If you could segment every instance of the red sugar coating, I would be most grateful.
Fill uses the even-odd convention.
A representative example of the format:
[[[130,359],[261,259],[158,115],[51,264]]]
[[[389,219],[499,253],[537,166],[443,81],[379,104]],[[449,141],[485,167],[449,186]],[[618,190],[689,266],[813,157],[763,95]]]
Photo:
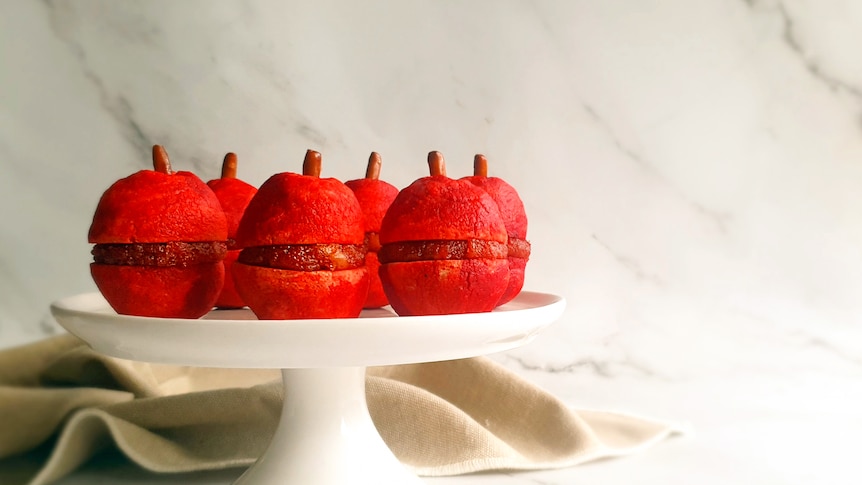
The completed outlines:
[[[247,305],[240,296],[235,287],[234,279],[232,274],[233,266],[238,257],[240,250],[229,250],[224,260],[225,275],[223,287],[214,305],[219,308],[241,308]]]
[[[219,178],[207,182],[207,184],[215,194],[221,205],[226,217],[228,229],[228,238],[234,239],[241,219],[247,206],[253,197],[257,192],[257,188],[239,179],[233,178]]]
[[[493,310],[506,288],[509,275],[508,261],[504,259],[468,259],[466,260],[441,260],[400,263],[391,263],[381,266],[380,275],[385,292],[392,307],[400,316],[485,312]]]
[[[303,319],[326,318],[356,318],[361,312],[366,296],[369,279],[366,267],[347,270],[333,271],[296,271],[253,266],[237,262],[232,269],[237,290],[259,319]]]
[[[292,244],[317,244],[322,243],[363,244],[365,235],[362,224],[362,210],[353,192],[337,179],[307,176],[289,172],[272,175],[259,189],[257,195],[251,200],[240,223],[236,238],[238,247],[262,246]]]
[[[233,153],[227,153],[224,159],[220,178],[208,181],[207,184],[215,194],[221,205],[226,217],[228,228],[228,248],[232,249],[236,246],[235,239],[239,224],[247,206],[257,192],[257,188],[241,180],[236,178],[237,164],[237,156]],[[227,253],[224,263],[226,273],[222,290],[216,302],[216,306],[220,308],[239,308],[244,307],[245,303],[236,291],[231,273],[232,265],[238,258],[239,250],[232,250]]]
[[[397,188],[387,182],[374,178],[363,178],[345,182],[346,186],[352,190],[356,196],[362,209],[364,218],[364,228],[367,233],[375,233],[379,232],[384,215],[399,192]],[[369,248],[365,258],[365,262],[368,269],[370,281],[368,293],[364,308],[377,308],[387,305],[388,301],[382,287],[378,272],[380,264],[375,251]]]
[[[194,174],[182,171],[169,174],[148,170],[143,170],[115,182],[102,196],[95,212],[88,236],[89,243],[143,243],[177,241],[193,242],[200,241],[225,241],[227,237],[227,224],[224,213],[214,193]]]
[[[366,255],[365,262],[369,275],[369,286],[364,308],[379,308],[388,304],[388,300],[385,293],[380,279],[379,272],[380,265],[377,254],[378,253],[369,251]]]
[[[509,276],[508,285],[505,291],[496,305],[498,306],[507,303],[516,297],[523,288],[525,275],[525,267],[528,260],[523,258],[509,257],[508,260]]]
[[[91,264],[91,274],[97,286],[114,310],[121,314],[157,317],[186,318],[192,319],[199,318],[211,310],[222,287],[225,273],[223,262],[218,262],[179,267],[131,266]]]
[[[379,232],[383,218],[387,210],[398,194],[398,189],[392,185],[382,180],[362,178],[345,182],[345,185],[353,191],[362,208],[364,219],[365,232]]]
[[[478,186],[490,195],[498,207],[509,237],[522,239],[526,239],[527,227],[527,218],[523,203],[514,187],[498,177],[491,177],[471,176],[460,179]]]
[[[469,183],[438,175],[420,178],[400,192],[383,219],[380,231],[380,240],[381,244],[403,241],[481,239],[506,243],[507,238],[506,230],[497,205],[485,191]]]
[[[474,176],[466,177],[462,179],[479,187],[486,191],[498,206],[510,240],[525,240],[527,231],[527,218],[523,203],[515,189],[509,184],[500,178],[487,176],[487,161],[483,155],[477,155],[474,159]],[[501,305],[510,301],[521,291],[524,283],[524,276],[527,259],[513,256],[510,251],[509,256],[509,263],[510,275],[507,289],[497,304]]]

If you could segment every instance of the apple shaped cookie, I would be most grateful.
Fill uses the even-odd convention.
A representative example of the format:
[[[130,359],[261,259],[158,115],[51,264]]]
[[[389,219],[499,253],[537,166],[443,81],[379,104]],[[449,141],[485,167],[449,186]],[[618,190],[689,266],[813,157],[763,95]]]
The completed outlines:
[[[474,175],[463,179],[485,190],[495,202],[500,210],[507,233],[508,238],[507,247],[508,251],[509,277],[508,288],[497,304],[501,305],[510,301],[519,294],[524,284],[525,267],[530,255],[531,247],[526,239],[527,227],[527,218],[523,203],[515,189],[499,177],[487,177],[488,163],[485,155],[477,154],[474,158]]]
[[[367,252],[365,261],[369,276],[369,288],[365,303],[363,308],[378,308],[388,304],[379,276],[378,271],[380,265],[377,254],[380,248],[379,232],[383,217],[398,193],[398,189],[392,185],[379,179],[381,164],[381,159],[379,153],[373,152],[369,158],[365,178],[348,181],[344,183],[354,192],[363,210],[365,237]]]
[[[497,205],[485,191],[465,181],[447,178],[442,154],[431,152],[428,157],[431,176],[421,178],[401,190],[384,217],[380,231],[380,276],[390,304],[399,315],[420,315],[483,312],[493,310],[508,285],[507,239],[506,230]]]
[[[167,154],[160,145],[153,146],[153,170],[142,170],[116,182],[102,195],[95,212],[88,236],[89,243],[94,243],[91,273],[97,286],[108,302],[120,314],[159,317],[198,318],[211,310],[222,287],[224,276],[223,258],[226,252],[227,225],[224,213],[214,193],[195,175],[186,171],[172,172]]]
[[[362,210],[353,192],[337,179],[319,177],[321,161],[320,153],[308,150],[301,174],[287,172],[273,175],[262,185],[246,209],[237,232],[237,243],[242,249],[233,271],[236,288],[249,308],[261,319],[296,319],[357,317],[361,311],[367,294],[369,278],[365,265],[364,231]]]
[[[227,219],[228,230],[227,253],[224,260],[225,272],[224,284],[215,306],[221,308],[240,308],[246,305],[235,288],[232,276],[232,267],[238,256],[240,251],[236,246],[236,234],[239,223],[247,206],[257,191],[255,187],[237,178],[237,156],[233,153],[227,153],[224,159],[220,178],[208,181],[207,185],[212,189],[219,201]]]

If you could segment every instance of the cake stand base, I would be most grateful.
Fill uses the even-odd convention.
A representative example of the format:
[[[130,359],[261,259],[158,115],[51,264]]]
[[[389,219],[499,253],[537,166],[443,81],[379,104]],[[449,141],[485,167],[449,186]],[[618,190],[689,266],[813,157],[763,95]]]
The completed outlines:
[[[344,485],[364,484],[387,485],[418,485],[423,482],[399,462],[384,442],[374,426],[366,404],[364,367],[334,367],[336,368],[282,369],[285,394],[281,419],[267,451],[234,484],[241,485]]]

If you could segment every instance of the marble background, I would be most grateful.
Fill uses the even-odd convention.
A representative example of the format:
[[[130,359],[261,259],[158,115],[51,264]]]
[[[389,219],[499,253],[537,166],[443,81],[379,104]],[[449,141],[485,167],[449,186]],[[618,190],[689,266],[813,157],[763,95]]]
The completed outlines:
[[[632,483],[738,483],[846,483],[862,424],[862,165],[862,3],[849,0],[675,0],[406,2],[173,2],[45,1],[0,2],[0,347],[60,331],[47,312],[49,301],[92,289],[86,233],[98,196],[113,181],[149,165],[149,146],[165,144],[176,169],[193,170],[205,179],[216,177],[225,151],[239,153],[241,177],[257,185],[274,172],[298,171],[307,147],[323,152],[325,176],[360,178],[370,150],[384,157],[383,177],[401,188],[426,173],[425,153],[442,150],[452,176],[469,175],[473,153],[486,153],[493,174],[517,186],[526,204],[533,250],[525,287],[564,295],[569,305],[562,320],[528,346],[495,358],[577,406],[620,410],[691,423],[695,432],[637,456],[563,471],[439,480],[443,483]]]

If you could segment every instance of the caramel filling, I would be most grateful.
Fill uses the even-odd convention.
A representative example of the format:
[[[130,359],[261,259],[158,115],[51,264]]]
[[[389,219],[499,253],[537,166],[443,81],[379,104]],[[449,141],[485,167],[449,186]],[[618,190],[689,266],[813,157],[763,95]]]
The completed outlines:
[[[332,271],[352,269],[364,266],[366,250],[364,245],[349,245],[333,243],[329,244],[287,245],[249,247],[242,250],[238,258],[238,262],[249,265],[298,271],[318,271],[327,270]]]
[[[224,241],[190,242],[171,241],[163,243],[96,244],[91,252],[94,258],[94,262],[100,264],[169,267],[184,267],[198,264],[219,262],[224,259],[227,251],[227,245]]]
[[[381,249],[381,245],[379,239],[379,234],[376,232],[366,232],[365,237],[365,244],[369,252],[377,252]]]
[[[523,239],[509,237],[508,242],[508,257],[512,257],[525,259],[529,259],[531,251],[531,246],[529,242]]]
[[[471,239],[469,240],[443,240],[421,241],[405,241],[383,245],[378,254],[379,262],[384,263],[436,260],[481,259],[506,259],[508,251],[506,244],[493,241]]]

